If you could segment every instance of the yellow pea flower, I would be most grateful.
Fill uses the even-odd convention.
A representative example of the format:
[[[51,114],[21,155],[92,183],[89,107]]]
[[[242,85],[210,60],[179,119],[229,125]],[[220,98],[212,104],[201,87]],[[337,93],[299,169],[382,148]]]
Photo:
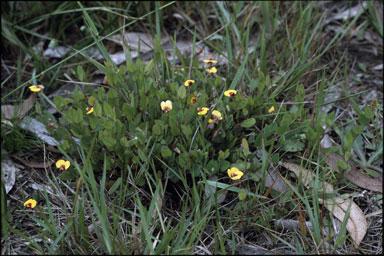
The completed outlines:
[[[27,208],[33,209],[37,204],[37,203],[34,199],[30,199],[28,200],[24,203],[24,206]]]
[[[29,86],[29,89],[33,92],[39,92],[44,89],[44,86],[42,85],[31,85],[33,86]]]
[[[207,72],[210,73],[216,73],[217,71],[218,70],[214,67],[210,68],[207,68]]]
[[[222,116],[220,112],[216,110],[215,110],[212,112],[211,119],[208,120],[208,123],[212,123],[213,121],[218,122],[216,121],[220,121],[222,120]]]
[[[196,97],[193,97],[190,99],[190,103],[193,104],[197,102],[197,98]]]
[[[189,86],[190,86],[194,83],[196,82],[193,80],[186,80],[184,84],[184,85],[188,87]]]
[[[228,97],[234,97],[237,93],[237,91],[235,90],[228,90],[224,92],[224,95]]]
[[[203,60],[203,62],[208,63],[217,63],[217,62],[215,59],[214,61],[212,57],[210,57],[206,60]]]
[[[237,168],[236,167],[232,167],[232,168],[227,170],[228,176],[233,180],[238,180],[242,177],[244,173]]]
[[[275,112],[275,109],[273,105],[268,111],[269,114],[270,112],[270,114]]]
[[[91,107],[87,107],[86,110],[88,115],[92,113],[93,113],[94,109],[93,107],[89,108]]]
[[[197,108],[198,113],[196,114],[201,115],[206,115],[209,110],[209,108],[204,107],[202,108]]]
[[[70,166],[70,162],[68,161],[62,160],[58,160],[56,163],[56,167],[60,169],[62,171],[63,171],[67,170]]]
[[[161,104],[161,109],[166,113],[168,113],[171,109],[172,111],[172,102],[169,100],[165,101],[162,101]]]

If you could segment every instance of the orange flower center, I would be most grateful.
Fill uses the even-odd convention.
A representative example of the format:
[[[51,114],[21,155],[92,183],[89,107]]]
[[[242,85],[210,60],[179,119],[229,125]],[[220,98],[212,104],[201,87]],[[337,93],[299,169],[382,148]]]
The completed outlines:
[[[190,86],[193,84],[190,80],[188,83],[189,87]]]
[[[238,174],[234,173],[232,173],[231,176],[231,178],[238,176]]]
[[[194,96],[191,100],[192,103],[196,103],[197,101],[197,100]]]
[[[61,165],[60,168],[61,171],[64,171],[65,169],[65,165]]]
[[[166,106],[166,108],[165,106],[163,111],[166,113],[170,111],[170,108]]]
[[[87,112],[91,110],[90,106],[89,108],[88,106],[86,109]]]
[[[235,96],[235,93],[231,92],[229,93],[231,97]]]
[[[30,204],[29,202],[26,206],[26,208],[31,208],[32,206],[31,202]]]

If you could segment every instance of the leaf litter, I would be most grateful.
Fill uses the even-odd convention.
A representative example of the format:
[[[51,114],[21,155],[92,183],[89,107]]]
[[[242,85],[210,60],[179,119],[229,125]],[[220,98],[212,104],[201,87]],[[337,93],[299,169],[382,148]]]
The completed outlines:
[[[359,246],[365,235],[368,229],[368,225],[364,214],[357,204],[352,201],[349,218],[346,227],[350,235],[356,246]],[[334,197],[334,198],[325,200],[319,199],[330,212],[339,220],[343,222],[346,215],[347,210],[350,203],[350,199],[344,199],[340,197]],[[301,177],[302,178],[302,182],[308,189],[310,186],[310,182],[314,180],[315,176],[312,172],[295,164],[286,162],[282,162],[281,165],[287,169],[293,172],[298,178]],[[323,193],[330,193],[334,192],[333,186],[326,182],[322,181],[323,189]]]

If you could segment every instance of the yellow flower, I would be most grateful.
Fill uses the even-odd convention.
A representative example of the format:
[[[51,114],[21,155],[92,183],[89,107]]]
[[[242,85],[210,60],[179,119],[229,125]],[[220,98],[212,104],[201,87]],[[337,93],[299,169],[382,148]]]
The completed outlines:
[[[273,105],[268,111],[269,114],[270,112],[270,114],[275,112],[275,109]]]
[[[190,99],[190,103],[193,104],[197,102],[197,98],[196,97],[193,97]]]
[[[238,180],[242,177],[244,173],[239,170],[239,169],[235,167],[231,167],[233,168],[227,170],[228,176],[233,180]]]
[[[44,86],[42,85],[31,85],[33,86],[29,86],[29,89],[33,92],[38,92],[42,90],[43,88],[44,90]]]
[[[228,97],[234,97],[237,93],[237,91],[235,90],[228,90],[224,92],[224,95]]]
[[[207,68],[207,72],[210,73],[216,73],[217,71],[218,70],[214,67],[210,68]]]
[[[220,112],[216,110],[215,109],[212,113],[211,117],[208,121],[208,123],[212,123],[214,121],[216,122],[222,120],[222,116]]]
[[[184,85],[187,86],[187,87],[192,85],[195,81],[193,80],[189,80],[185,81]]]
[[[92,113],[93,113],[94,109],[92,106],[92,108],[88,107],[86,109],[88,115]]]
[[[70,162],[68,161],[62,160],[58,160],[56,163],[56,167],[60,169],[62,171],[63,171],[67,170],[70,166]]]
[[[169,100],[165,101],[162,101],[161,104],[161,109],[166,113],[168,113],[171,109],[172,111],[172,102]]]
[[[174,69],[174,73],[177,74],[178,73],[177,68],[176,66]],[[180,68],[181,71],[185,71],[184,70],[183,66],[182,68]]]
[[[206,115],[209,110],[209,108],[204,107],[202,108],[197,108],[198,113],[196,114],[201,115]]]
[[[203,62],[208,63],[215,63],[218,61],[214,60],[212,59],[214,58],[210,57],[206,60],[203,60]]]
[[[27,200],[24,204],[24,205],[27,209],[28,208],[32,209],[33,208],[37,205],[37,203],[34,199],[31,199]]]

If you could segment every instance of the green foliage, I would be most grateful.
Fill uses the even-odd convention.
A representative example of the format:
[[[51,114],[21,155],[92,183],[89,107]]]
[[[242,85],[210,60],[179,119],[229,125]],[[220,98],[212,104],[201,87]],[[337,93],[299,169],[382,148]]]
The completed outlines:
[[[145,64],[138,59],[135,64],[129,61],[116,69],[111,62],[105,62],[105,70],[109,88],[98,87],[97,92],[88,87],[83,94],[76,87],[72,99],[65,99],[58,96],[54,98],[55,105],[63,114],[61,120],[62,126],[53,133],[58,140],[63,139],[62,146],[68,153],[76,155],[76,143],[70,136],[80,139],[80,144],[84,150],[90,149],[90,139],[96,135],[97,141],[91,163],[96,171],[103,160],[103,156],[98,152],[107,152],[107,171],[119,170],[123,173],[128,171],[123,166],[135,164],[144,164],[153,160],[155,169],[162,169],[167,172],[172,168],[194,176],[200,176],[203,170],[207,176],[215,175],[226,176],[226,171],[232,163],[237,164],[243,172],[258,163],[250,163],[256,156],[256,152],[263,138],[265,146],[272,145],[278,139],[281,152],[295,152],[303,150],[306,139],[303,128],[308,128],[308,122],[303,119],[303,105],[298,104],[292,107],[288,113],[283,105],[281,111],[284,115],[268,116],[266,106],[269,93],[266,88],[271,82],[269,77],[260,72],[256,86],[259,90],[246,95],[239,88],[235,97],[218,96],[224,91],[222,77],[215,74],[204,74],[206,68],[199,68],[197,61],[192,61],[193,68],[190,78],[197,81],[189,87],[184,85],[186,78],[179,74],[171,81],[158,84],[156,80],[156,70],[160,67],[171,67],[167,61],[158,63],[151,61]],[[245,67],[244,61],[233,81],[227,81],[225,86],[234,89],[239,82]],[[172,101],[172,110],[162,112],[161,101]],[[197,109],[204,107],[210,108],[206,115],[197,115]],[[304,89],[300,86],[296,99],[303,101]],[[214,109],[222,114],[222,120],[217,119],[211,114]],[[84,74],[84,69],[77,67],[77,73],[81,78]],[[86,111],[93,107],[93,112],[89,115]],[[278,154],[274,154],[274,162],[278,161]],[[177,181],[176,176],[171,174],[171,179]],[[196,98],[196,103],[191,102],[192,96]],[[253,135],[246,140],[250,131]],[[255,133],[255,128],[263,132]],[[240,156],[245,162],[239,161]],[[212,119],[212,123],[207,122]]]
[[[229,227],[251,223],[255,233],[265,228],[269,230],[271,221],[297,212],[296,196],[304,203],[307,215],[313,224],[316,249],[324,241],[320,234],[321,222],[319,206],[310,191],[293,190],[282,195],[272,190],[270,195],[280,198],[279,203],[261,197],[265,189],[265,171],[292,157],[303,156],[311,160],[324,133],[324,125],[337,131],[343,146],[339,147],[348,159],[352,148],[361,159],[365,149],[373,150],[369,158],[362,161],[368,174],[370,165],[379,161],[382,154],[382,144],[364,146],[363,139],[381,137],[377,132],[369,133],[367,127],[379,125],[373,121],[376,110],[367,106],[359,111],[357,122],[348,122],[346,129],[337,127],[334,111],[327,115],[320,112],[328,88],[332,87],[337,76],[332,81],[327,70],[332,61],[323,66],[321,61],[322,54],[336,48],[334,42],[354,24],[358,16],[324,45],[322,38],[323,11],[311,3],[249,2],[202,2],[198,4],[186,2],[128,2],[88,3],[66,2],[35,5],[31,12],[5,12],[2,28],[5,40],[5,47],[31,55],[33,63],[23,62],[23,57],[19,58],[18,68],[14,89],[7,84],[3,101],[19,89],[23,98],[26,85],[37,79],[46,86],[46,93],[62,81],[61,75],[69,67],[80,82],[81,88],[76,88],[71,98],[54,97],[53,101],[60,113],[59,122],[50,117],[58,128],[46,127],[61,144],[60,151],[75,164],[58,176],[76,191],[75,199],[63,203],[55,208],[65,212],[66,219],[59,229],[47,196],[44,210],[36,228],[48,250],[10,226],[9,230],[25,239],[40,253],[89,253],[132,254],[140,252],[156,254],[196,253],[194,246],[202,241],[208,229],[214,231],[215,245],[204,247],[215,253],[227,253],[227,243],[231,243],[234,255],[236,231],[222,232]],[[172,24],[169,29],[189,31],[193,35],[192,52],[196,51],[197,39],[205,44],[227,64],[218,66],[218,74],[207,74],[195,55],[183,56],[172,41],[177,57],[185,71],[174,72],[175,63],[169,61],[169,51],[163,48],[161,36],[166,24]],[[152,60],[144,63],[139,57],[134,60],[123,44],[127,59],[125,65],[115,66],[106,49],[114,49],[106,38],[113,34],[142,30],[143,26],[155,34]],[[29,138],[17,126],[11,127],[2,123],[2,156],[21,151]],[[53,65],[33,50],[36,41],[49,39],[49,47],[65,44],[79,50]],[[235,208],[218,207],[215,200],[204,200],[205,184],[213,185],[219,193],[229,191],[226,200],[239,199]],[[167,185],[180,185],[184,186],[181,210],[168,203],[161,205]],[[88,85],[96,68],[106,75],[107,85],[96,89]],[[294,251],[308,253],[310,242],[301,236],[295,246],[284,240]],[[239,183],[229,180],[226,170],[235,166],[245,173]],[[101,64],[84,53],[91,47],[97,47],[107,61]],[[382,32],[373,3],[367,6],[377,30]],[[167,114],[161,110],[160,103],[167,100],[172,101],[172,109]],[[222,121],[209,123],[213,109],[222,113]],[[35,112],[46,117],[43,100],[35,105]],[[237,89],[237,95],[229,98],[222,93],[228,89]],[[210,108],[206,116],[197,115],[197,107]],[[32,65],[35,73],[28,82],[22,74],[28,74]],[[178,211],[177,220],[167,215],[167,210]],[[176,12],[181,14],[174,23],[167,20]],[[370,74],[370,66],[358,63],[360,68]],[[81,37],[66,37],[69,25],[74,34]],[[189,88],[183,85],[186,79],[196,80]],[[135,201],[135,210],[131,209],[125,198]],[[346,171],[349,166],[339,162],[337,166]],[[320,71],[324,74],[319,87],[317,83]],[[130,225],[122,231],[128,234],[120,235],[121,225]],[[169,178],[179,184],[161,183]],[[275,113],[267,113],[271,105],[277,109]],[[219,177],[218,181],[207,180],[214,175]],[[108,191],[110,201],[105,198],[104,191]],[[3,225],[12,220],[2,218]],[[133,244],[144,248],[137,251]],[[306,104],[315,98],[313,106]],[[132,242],[126,243],[126,237],[132,238]],[[192,97],[196,97],[196,103],[191,103]],[[93,113],[87,113],[93,106]]]

